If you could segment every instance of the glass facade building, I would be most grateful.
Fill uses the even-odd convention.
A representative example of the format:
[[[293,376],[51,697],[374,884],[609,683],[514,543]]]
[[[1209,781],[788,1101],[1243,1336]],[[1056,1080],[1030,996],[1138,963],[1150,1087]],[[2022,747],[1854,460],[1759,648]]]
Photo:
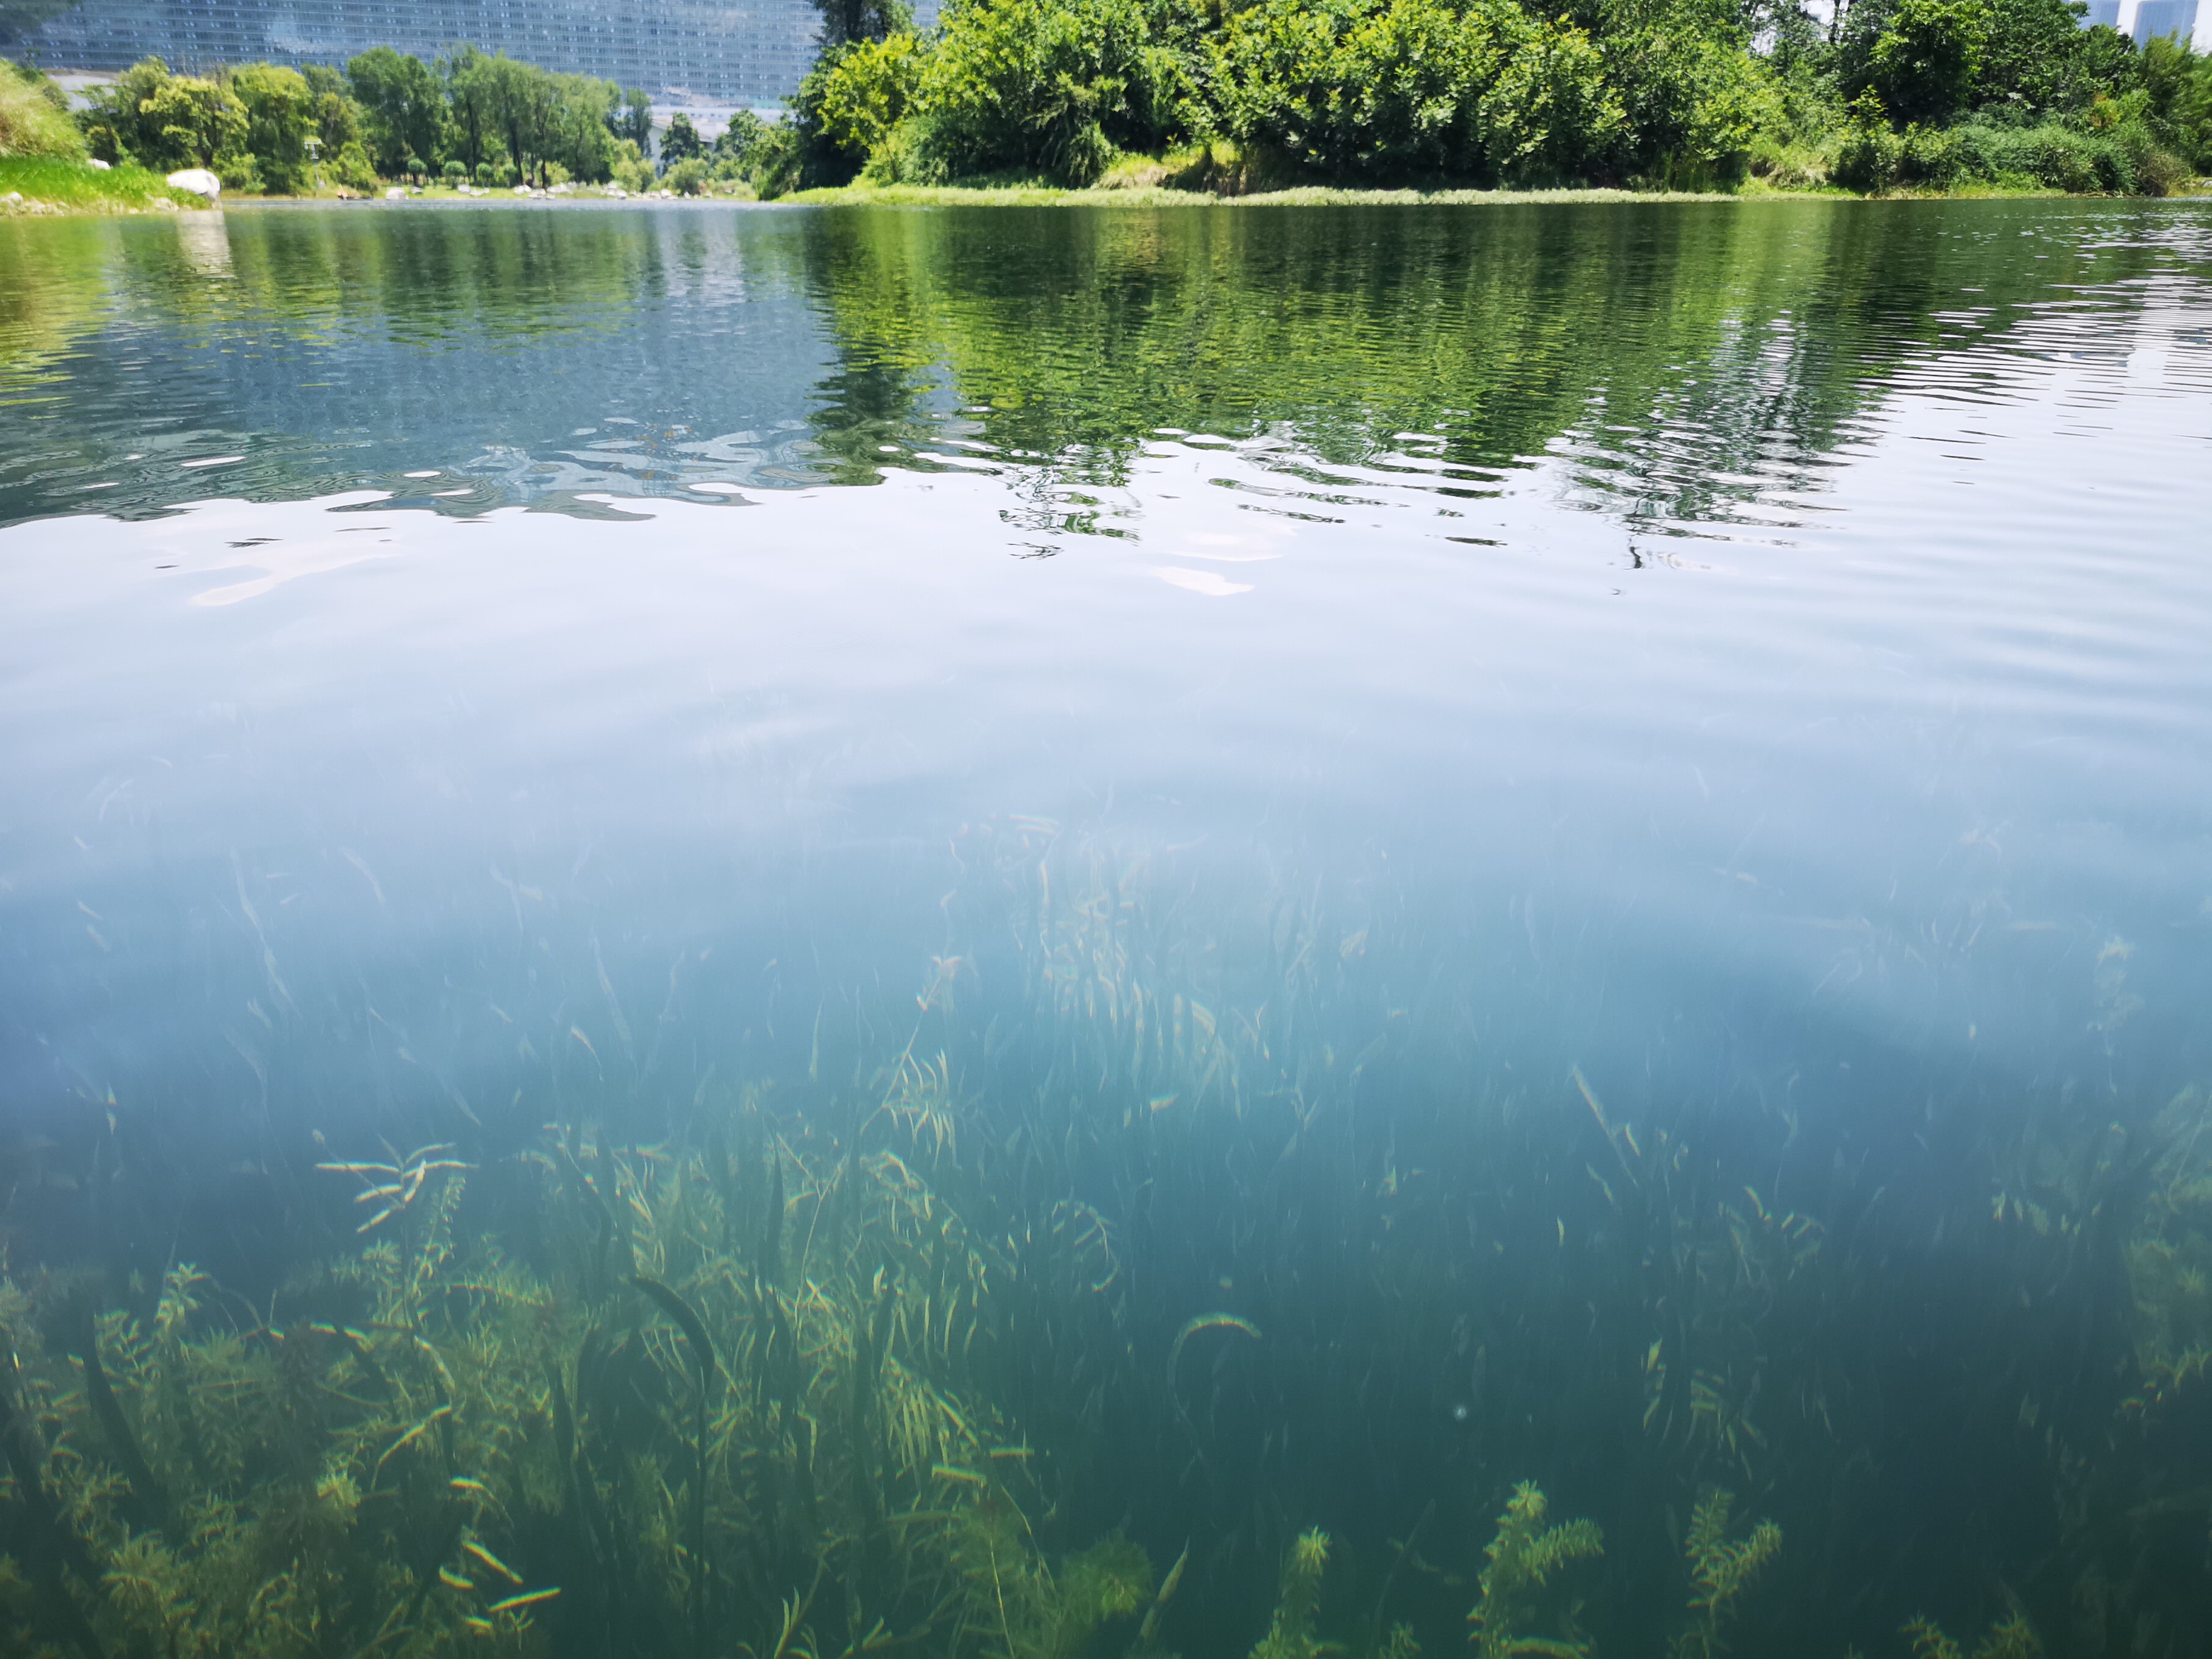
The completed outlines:
[[[586,73],[646,89],[659,101],[775,105],[793,90],[811,58],[819,17],[808,0],[88,0],[10,45],[50,70],[118,70],[150,54],[184,71],[252,61],[339,64],[370,46],[386,44],[428,59],[464,43],[559,70]]]

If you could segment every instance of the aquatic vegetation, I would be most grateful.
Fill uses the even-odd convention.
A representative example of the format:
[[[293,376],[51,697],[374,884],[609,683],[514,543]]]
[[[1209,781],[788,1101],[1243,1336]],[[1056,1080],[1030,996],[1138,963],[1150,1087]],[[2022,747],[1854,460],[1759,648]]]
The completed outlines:
[[[1014,949],[933,960],[885,1038],[817,1034],[805,1081],[699,1087],[652,1139],[577,1112],[502,1143],[480,1124],[319,1158],[300,1201],[320,1217],[319,1241],[250,1301],[190,1261],[148,1270],[26,1264],[0,1279],[9,1338],[0,1608],[15,1649],[180,1656],[460,1653],[1055,1659],[1250,1650],[1256,1659],[1408,1659],[1467,1639],[1481,1659],[1661,1650],[1696,1659],[1838,1634],[1875,1653],[1917,1606],[1977,1620],[1980,1559],[1931,1524],[1922,1575],[1890,1588],[1890,1457],[1936,1468],[1917,1502],[1983,1519],[1990,1555],[2030,1562],[1978,1656],[2010,1659],[2063,1618],[2112,1651],[2187,1652],[2203,1418],[2191,1267],[2203,1243],[2195,1105],[2124,1131],[2050,1115],[1988,1157],[1986,1185],[1944,1213],[1982,1276],[1929,1318],[1931,1273],[1901,1290],[1798,1194],[1691,1120],[1631,1120],[1575,1071],[1548,1101],[1454,1093],[1434,1118],[1363,1119],[1362,1090],[1419,1086],[1389,1039],[1340,1047],[1345,1006],[1364,996],[1372,915],[1349,928],[1310,896],[1277,896],[1194,948],[1151,924],[1149,872],[1029,823],[1005,826],[976,866],[1010,898]],[[1532,1464],[1589,1517],[1554,1520],[1542,1484],[1522,1480],[1490,1523],[1472,1500]],[[1963,1466],[2007,1480],[2015,1513],[1967,1510],[1947,1482]],[[1024,1018],[1010,1025],[982,987],[1013,982]],[[1932,1622],[1909,1636],[1927,1659],[1955,1650]],[[99,1167],[132,1170],[118,1116]],[[2103,1342],[2099,1374],[2081,1381],[2082,1330]],[[1741,1480],[1773,1517],[1737,1519]]]
[[[1547,1526],[1549,1504],[1544,1493],[1531,1482],[1520,1482],[1498,1521],[1498,1533],[1486,1550],[1486,1564],[1480,1575],[1480,1599],[1468,1616],[1478,1659],[1507,1659],[1522,1654],[1547,1656],[1549,1659],[1586,1659],[1590,1644],[1574,1632],[1571,1612],[1560,1621],[1561,1635],[1552,1638],[1528,1633],[1528,1626],[1540,1616],[1540,1595],[1554,1574],[1571,1562],[1602,1554],[1602,1534],[1595,1523],[1581,1518]]]
[[[1782,1531],[1771,1519],[1756,1522],[1747,1536],[1732,1541],[1727,1535],[1734,1498],[1730,1493],[1715,1487],[1702,1496],[1693,1510],[1683,1547],[1691,1573],[1691,1625],[1674,1643],[1675,1659],[1713,1659],[1726,1650],[1721,1632],[1733,1616],[1737,1601],[1782,1549]]]
[[[2039,1659],[2045,1650],[2042,1644],[2023,1617],[2016,1613],[1993,1626],[1972,1650],[1972,1659]],[[1926,1618],[1916,1618],[1903,1626],[1903,1633],[1909,1638],[1914,1659],[1968,1659],[1961,1644]]]
[[[1330,1546],[1328,1535],[1317,1528],[1301,1532],[1286,1553],[1282,1569],[1278,1605],[1267,1635],[1252,1650],[1252,1659],[1313,1659],[1319,1650],[1315,1636],[1315,1622],[1322,1580],[1327,1567]]]

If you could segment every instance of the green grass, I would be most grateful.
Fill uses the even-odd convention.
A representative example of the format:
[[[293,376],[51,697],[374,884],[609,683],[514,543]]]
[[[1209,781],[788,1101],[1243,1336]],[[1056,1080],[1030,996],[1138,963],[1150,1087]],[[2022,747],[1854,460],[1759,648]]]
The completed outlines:
[[[0,202],[0,212],[18,216],[33,210],[33,203],[73,213],[145,211],[159,198],[182,207],[204,206],[200,198],[167,186],[161,176],[133,166],[119,166],[103,173],[83,161],[46,157],[0,157],[0,199],[16,192],[25,199],[20,203]]]

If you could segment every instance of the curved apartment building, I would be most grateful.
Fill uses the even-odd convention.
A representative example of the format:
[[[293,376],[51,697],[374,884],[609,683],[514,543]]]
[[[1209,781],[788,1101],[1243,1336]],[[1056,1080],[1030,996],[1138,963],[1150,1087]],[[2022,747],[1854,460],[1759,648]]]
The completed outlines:
[[[774,105],[793,91],[811,58],[819,16],[807,0],[87,0],[7,46],[52,70],[117,70],[151,54],[186,72],[249,61],[338,64],[373,46],[386,45],[429,59],[462,42],[558,70],[588,74],[647,89],[658,102]]]

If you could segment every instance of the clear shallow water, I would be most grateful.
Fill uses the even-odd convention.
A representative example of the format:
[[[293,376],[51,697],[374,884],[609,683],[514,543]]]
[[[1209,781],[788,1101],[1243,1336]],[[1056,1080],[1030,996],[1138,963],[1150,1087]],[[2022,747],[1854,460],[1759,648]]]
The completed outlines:
[[[113,1274],[194,1259],[255,1301],[357,1214],[311,1165],[331,1149],[453,1141],[489,1169],[555,1121],[681,1142],[721,1091],[768,1084],[787,1124],[830,1122],[902,1054],[944,1053],[975,1136],[1066,1138],[1060,1166],[979,1176],[1010,1216],[1079,1200],[1104,1217],[1128,1265],[1113,1329],[1044,1345],[1008,1408],[1048,1420],[1102,1344],[1152,1380],[1184,1320],[1219,1308],[1270,1333],[1263,1362],[1209,1352],[1212,1406],[1145,1424],[1111,1378],[1060,1433],[1072,1547],[1121,1523],[1166,1564],[1194,1525],[1218,1644],[1257,1639],[1285,1528],[1326,1522],[1366,1559],[1364,1586],[1464,1611],[1469,1573],[1399,1591],[1388,1549],[1437,1501],[1465,1570],[1509,1481],[1534,1475],[1609,1528],[1608,1651],[1665,1637],[1674,1543],[1654,1516],[1720,1479],[1784,1519],[1795,1589],[1758,1616],[1776,1650],[1849,1626],[1872,1641],[1929,1606],[1975,1626],[2022,1584],[2053,1651],[2094,1547],[2041,1534],[2053,1460],[2106,1431],[2152,1294],[2120,1237],[2049,1262],[2006,1233],[2007,1193],[2064,1216],[2195,1142],[2160,1110],[2206,1073],[2212,909],[2212,216],[2203,205],[2043,202],[1285,211],[235,211],[221,219],[0,226],[0,1090],[19,1136],[10,1249],[22,1261],[103,1253]],[[1652,1213],[1817,1216],[1835,1267],[1812,1326],[1651,1287],[1622,1265],[1705,1247],[1636,1242],[1601,1123],[1672,1141],[1698,1154]],[[1726,1355],[1677,1358],[1765,1427],[1758,1443],[1644,1416],[1646,1346],[1711,1328]],[[2132,1608],[2188,1650],[2191,1573],[2137,1538]],[[1178,996],[1245,1045],[1211,1070]]]

